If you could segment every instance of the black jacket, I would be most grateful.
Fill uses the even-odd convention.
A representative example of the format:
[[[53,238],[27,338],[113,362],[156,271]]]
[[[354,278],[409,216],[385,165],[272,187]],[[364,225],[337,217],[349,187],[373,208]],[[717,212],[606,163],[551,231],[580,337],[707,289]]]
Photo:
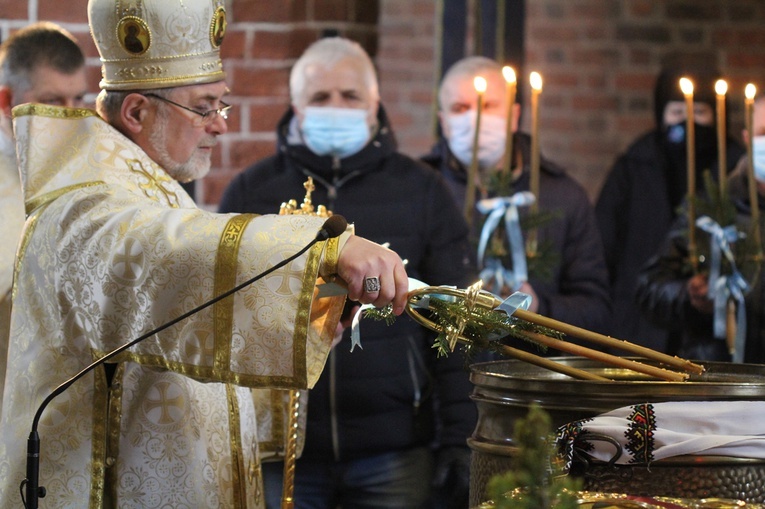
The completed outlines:
[[[308,176],[313,177],[316,188],[311,198],[314,205],[323,205],[353,223],[359,236],[381,243],[389,242],[391,248],[408,261],[407,274],[431,285],[456,285],[463,288],[470,282],[466,269],[467,227],[440,176],[425,165],[399,154],[384,111],[381,106],[378,116],[380,128],[372,140],[358,153],[341,160],[315,155],[296,139],[290,127],[294,117],[290,110],[278,125],[278,153],[248,168],[234,179],[225,191],[220,207],[221,212],[277,213],[281,203],[291,199],[301,202],[305,192],[303,184]],[[307,435],[303,457],[334,457],[340,461],[428,444],[434,439],[437,426],[441,429],[440,444],[464,446],[476,423],[476,410],[469,398],[471,387],[459,353],[436,359],[432,333],[406,316],[400,316],[392,326],[366,318],[361,324],[362,349],[350,353],[350,331],[346,331],[344,340],[332,351],[329,361],[316,386],[309,394]],[[433,401],[439,401],[438,426]]]
[[[599,229],[602,236],[609,273],[613,311],[612,327],[610,333],[616,337],[638,343],[653,349],[674,353],[676,346],[669,343],[670,336],[676,337],[677,324],[669,323],[660,328],[642,316],[636,304],[637,275],[640,269],[657,251],[676,217],[676,210],[670,198],[670,163],[662,147],[661,132],[656,130],[640,137],[617,159],[604,184],[595,207]],[[743,152],[739,145],[730,141],[727,147],[728,167],[733,168]],[[703,180],[699,177],[696,182],[701,186]],[[716,162],[712,172],[717,173]]]
[[[539,227],[538,243],[551,242],[553,251],[559,254],[558,261],[551,269],[549,277],[539,277],[529,274],[529,282],[539,297],[539,314],[580,327],[600,332],[606,327],[610,313],[607,276],[602,247],[591,205],[583,188],[552,162],[542,159],[540,166],[540,189],[539,210],[553,212],[553,218]],[[463,209],[467,178],[466,168],[452,155],[443,137],[430,153],[421,159],[438,170],[445,176],[456,202]],[[524,165],[523,173],[513,185],[513,192],[529,190],[530,139],[528,135],[516,133],[513,145],[516,151],[520,151]],[[476,211],[476,223],[473,228],[474,237],[478,237],[480,216]],[[521,215],[527,212],[525,208],[520,210]]]
[[[713,361],[731,361],[724,340],[713,337],[713,315],[702,313],[691,306],[686,284],[692,275],[688,259],[687,215],[681,213],[675,221],[656,255],[645,264],[638,276],[636,298],[637,304],[646,317],[661,326],[677,325],[680,330],[677,355],[691,359]],[[762,268],[758,274],[754,265],[743,262],[744,257],[739,254],[737,264],[752,288],[745,297],[746,321],[746,346],[744,360],[751,363],[765,363],[765,300]],[[739,231],[748,231],[751,217],[745,157],[729,178],[729,192],[738,214],[737,227]],[[708,253],[709,235],[697,228],[696,233],[698,255]],[[759,209],[765,212],[765,200],[759,195]],[[709,267],[702,262],[699,266],[700,273],[708,272]]]

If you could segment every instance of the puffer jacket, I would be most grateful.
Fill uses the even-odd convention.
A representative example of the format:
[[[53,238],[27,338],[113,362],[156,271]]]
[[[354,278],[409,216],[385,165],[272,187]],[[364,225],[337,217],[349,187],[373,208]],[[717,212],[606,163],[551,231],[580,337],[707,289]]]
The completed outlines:
[[[636,296],[639,308],[649,320],[660,326],[667,327],[671,324],[680,329],[678,356],[685,358],[710,361],[731,361],[724,339],[715,338],[713,332],[713,315],[703,313],[691,306],[687,286],[688,279],[693,275],[688,261],[688,219],[686,214],[681,214],[677,218],[656,255],[648,260],[638,275]],[[740,254],[736,262],[751,288],[745,296],[746,324],[746,344],[744,361],[750,363],[765,363],[765,272],[751,264],[744,263]],[[750,226],[751,210],[748,192],[747,164],[745,156],[728,179],[728,188],[732,202],[735,206],[738,217],[736,224],[738,231],[747,232]],[[709,254],[709,235],[697,228],[696,233],[698,255]],[[699,273],[709,272],[709,265],[703,262],[699,264]],[[765,211],[765,199],[759,194],[759,210]]]
[[[343,159],[315,155],[300,141],[292,111],[287,112],[278,125],[278,153],[246,169],[232,181],[224,193],[219,210],[265,214],[278,212],[281,203],[293,198],[300,202],[305,194],[304,183],[310,175],[316,187],[311,200],[316,205],[322,205],[354,224],[358,235],[379,243],[388,243],[407,263],[407,275],[431,285],[454,285],[463,288],[472,282],[467,265],[467,227],[441,177],[428,167],[399,153],[382,105],[378,114],[379,127],[373,138],[360,152]],[[361,322],[361,350],[350,351],[350,331],[346,330],[343,342],[333,349],[325,371],[309,396],[307,434],[303,456],[346,460],[430,444],[440,429],[438,440],[442,446],[464,446],[475,425],[476,409],[469,397],[471,387],[461,354],[436,359],[433,333],[402,315],[391,325],[366,319]]]

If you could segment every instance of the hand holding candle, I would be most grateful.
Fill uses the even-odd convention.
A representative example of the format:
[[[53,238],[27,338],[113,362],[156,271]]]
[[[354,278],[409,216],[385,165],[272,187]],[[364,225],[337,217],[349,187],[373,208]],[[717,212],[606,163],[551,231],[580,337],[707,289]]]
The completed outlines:
[[[538,108],[539,96],[542,90],[542,76],[537,72],[530,73],[531,97],[531,112],[532,118],[531,135],[530,192],[537,198],[531,206],[531,214],[538,212],[540,177],[540,160],[539,129]],[[537,248],[536,229],[532,229],[528,235],[528,239],[527,252],[529,256],[535,256]]]
[[[478,155],[481,115],[483,108],[483,96],[487,87],[487,82],[483,77],[477,76],[474,80],[474,84],[477,94],[477,106],[475,128],[472,149],[472,154],[471,163],[467,180],[467,185],[464,208],[464,216],[469,226],[472,225],[473,215],[473,210],[475,202],[476,179],[478,178]]]
[[[517,81],[515,72],[512,67],[504,66],[502,70],[503,75],[506,81],[507,118],[505,153],[503,172],[508,175],[512,168],[513,152],[513,127],[512,123],[513,115],[513,111],[516,95]]]
[[[698,262],[696,252],[695,225],[695,191],[696,185],[695,140],[694,106],[693,93],[694,85],[688,78],[682,78],[678,81],[685,98],[686,108],[686,133],[687,175],[687,203],[688,225],[688,240],[689,260],[693,268],[694,274],[697,270]]]
[[[727,176],[726,132],[726,124],[725,97],[727,92],[728,86],[724,80],[720,79],[715,83],[716,101],[717,142],[718,144],[718,176],[720,184],[720,189],[721,197],[726,196]]]

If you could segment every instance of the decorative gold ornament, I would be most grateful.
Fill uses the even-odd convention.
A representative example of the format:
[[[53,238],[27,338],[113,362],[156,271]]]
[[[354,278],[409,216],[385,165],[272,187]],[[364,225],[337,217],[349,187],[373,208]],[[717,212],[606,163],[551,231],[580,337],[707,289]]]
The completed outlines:
[[[333,215],[331,211],[327,209],[324,205],[319,205],[315,210],[311,197],[312,193],[315,189],[312,177],[309,177],[303,185],[306,190],[306,193],[302,204],[298,207],[296,199],[291,199],[287,202],[283,202],[280,207],[279,215],[309,215],[323,217],[329,217]]]
[[[144,20],[138,17],[132,16],[127,16],[119,21],[117,28],[117,37],[123,49],[131,55],[136,56],[144,54],[149,48],[151,44],[151,35],[148,26]]]
[[[218,7],[215,12],[210,30],[210,36],[211,44],[216,48],[220,47],[226,32],[227,26],[227,22],[225,9],[222,7]]]

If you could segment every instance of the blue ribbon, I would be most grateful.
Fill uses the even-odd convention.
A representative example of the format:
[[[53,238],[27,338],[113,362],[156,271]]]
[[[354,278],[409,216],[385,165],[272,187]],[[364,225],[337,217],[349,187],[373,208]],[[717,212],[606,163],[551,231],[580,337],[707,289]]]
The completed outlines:
[[[536,198],[531,192],[523,191],[516,193],[509,197],[499,197],[480,200],[476,206],[479,212],[487,216],[480,235],[477,257],[478,265],[481,270],[479,277],[486,284],[500,291],[505,285],[515,290],[524,282],[528,280],[528,273],[524,242],[519,219],[518,207],[532,205]],[[485,253],[490,237],[496,229],[503,217],[509,247],[513,264],[513,270],[507,270],[497,258],[484,259]]]
[[[710,270],[708,296],[714,300],[714,337],[724,339],[726,335],[726,312],[728,299],[732,298],[736,301],[737,313],[737,324],[733,362],[742,363],[744,359],[744,351],[746,339],[746,318],[744,296],[750,289],[748,284],[738,270],[732,250],[730,245],[745,235],[736,229],[735,225],[723,227],[707,216],[703,216],[697,219],[696,224],[699,228],[709,233],[711,237]],[[731,275],[721,275],[721,267],[722,255],[727,259],[731,267]]]

